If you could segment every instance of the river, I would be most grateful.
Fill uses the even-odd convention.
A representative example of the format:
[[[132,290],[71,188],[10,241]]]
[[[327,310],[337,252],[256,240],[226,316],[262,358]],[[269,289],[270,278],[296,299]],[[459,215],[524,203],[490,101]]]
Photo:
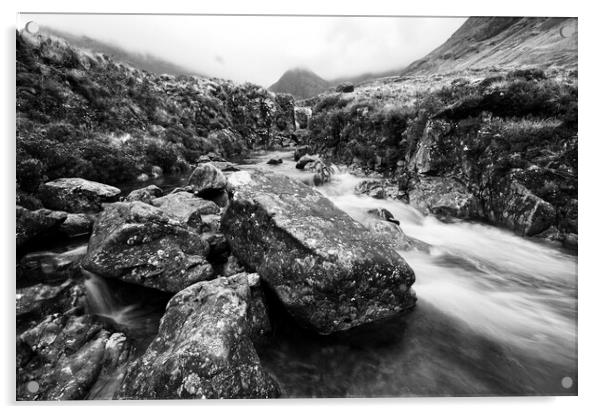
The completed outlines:
[[[577,391],[577,257],[553,245],[520,237],[508,231],[484,224],[461,221],[444,223],[397,200],[380,200],[353,194],[353,188],[361,179],[338,168],[331,182],[316,188],[341,209],[360,222],[365,223],[370,219],[367,209],[386,208],[399,220],[405,234],[430,245],[427,250],[399,251],[415,272],[418,303],[414,310],[397,318],[329,337],[314,335],[299,329],[275,302],[270,305],[275,321],[272,337],[256,347],[263,364],[278,381],[285,397],[337,397],[537,395],[575,395]],[[139,351],[152,339],[168,297],[146,297],[140,290],[131,296],[120,284],[90,275],[86,286],[89,292],[91,311],[111,320],[137,342]],[[275,171],[299,179],[307,179],[310,174],[296,169],[292,152],[255,153],[241,168],[258,168]],[[135,187],[156,183],[165,190],[185,184],[186,177],[164,177]],[[116,384],[102,385],[93,389],[92,398],[110,398]],[[283,158],[283,164],[269,165],[265,162],[271,158]]]

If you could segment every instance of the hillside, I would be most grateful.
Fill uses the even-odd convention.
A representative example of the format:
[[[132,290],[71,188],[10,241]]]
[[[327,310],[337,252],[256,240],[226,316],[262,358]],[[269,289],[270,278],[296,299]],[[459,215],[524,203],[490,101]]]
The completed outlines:
[[[288,93],[297,98],[303,99],[318,95],[330,87],[330,83],[311,71],[303,68],[297,68],[286,71],[279,80],[268,88],[271,91],[279,93]]]
[[[423,58],[414,62],[402,71],[401,75],[421,75],[493,67],[508,69],[530,66],[545,68],[556,67],[570,69],[577,69],[577,18],[487,17],[471,17],[444,43]]]
[[[104,54],[116,60],[140,69],[157,74],[187,75],[206,76],[199,72],[170,62],[153,55],[129,51],[117,46],[85,36],[80,36],[61,31],[48,27],[41,27],[40,33],[53,37],[63,39],[73,46],[96,53]]]
[[[185,170],[196,163],[199,156],[210,153],[229,159],[241,158],[254,146],[290,139],[295,126],[292,97],[275,94],[251,83],[239,84],[226,80],[191,76],[157,75],[113,59],[105,54],[95,53],[75,47],[57,38],[18,32],[16,39],[16,107],[17,128],[16,151],[18,202],[25,207],[40,206],[35,197],[40,182],[62,177],[76,177],[116,184],[150,173],[153,166],[158,166],[166,173]]]

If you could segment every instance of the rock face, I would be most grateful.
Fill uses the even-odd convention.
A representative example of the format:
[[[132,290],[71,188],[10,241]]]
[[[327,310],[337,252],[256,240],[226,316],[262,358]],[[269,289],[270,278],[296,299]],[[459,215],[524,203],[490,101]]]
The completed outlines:
[[[69,217],[66,213],[42,209],[32,211],[20,206],[16,206],[16,242],[17,248],[22,248],[28,243],[33,241],[37,238],[47,236],[57,231],[62,223]]]
[[[222,229],[230,244],[232,251],[247,268],[254,269],[274,292],[290,313],[302,324],[322,334],[343,330],[391,316],[415,305],[415,296],[410,288],[415,279],[413,271],[397,253],[374,238],[370,231],[340,210],[315,190],[285,176],[255,171],[251,173],[245,171],[230,175],[229,182],[234,189],[233,198],[222,219]]]
[[[178,192],[154,199],[149,204],[159,208],[166,213],[182,223],[199,230],[203,228],[203,222],[202,215],[215,214],[220,213],[220,208],[214,202],[199,198],[188,192]]]
[[[157,335],[144,354],[128,370],[118,396],[123,399],[153,399],[264,398],[277,397],[279,393],[277,385],[262,368],[250,337],[258,322],[257,315],[253,315],[255,308],[251,303],[253,299],[247,274],[242,274],[195,284],[178,293],[170,300]]]
[[[224,190],[226,187],[227,181],[223,173],[215,166],[211,163],[204,163],[197,166],[189,178],[188,183],[194,192],[200,194],[215,192]]]
[[[196,282],[213,278],[212,266],[205,260],[209,250],[209,244],[197,233],[158,208],[141,202],[119,202],[111,205],[99,216],[90,239],[88,251],[82,262],[84,268],[100,276],[118,278],[124,281],[138,284],[169,292],[176,292]]]
[[[104,184],[86,180],[81,178],[61,178],[59,179],[45,183],[40,190],[40,197],[45,207],[55,210],[60,210],[73,213],[88,213],[99,212],[102,208],[102,203],[116,201],[119,194],[120,190],[114,187]]]
[[[556,210],[550,203],[543,200],[535,195],[525,187],[519,183],[512,181],[508,190],[503,193],[504,197],[497,199],[492,204],[491,213],[490,211],[492,221],[499,222],[518,233],[525,236],[531,236],[540,233],[549,228],[556,218]]]
[[[409,193],[409,203],[425,214],[433,214],[441,218],[453,217],[460,218],[476,218],[480,216],[478,201],[475,196],[468,191],[464,185],[452,179],[443,177],[421,177],[419,181]]]

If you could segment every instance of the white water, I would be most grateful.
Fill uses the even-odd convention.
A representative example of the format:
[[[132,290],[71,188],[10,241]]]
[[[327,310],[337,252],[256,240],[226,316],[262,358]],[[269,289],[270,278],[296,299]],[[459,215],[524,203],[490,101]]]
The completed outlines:
[[[429,251],[399,251],[416,273],[415,288],[420,304],[426,302],[450,317],[456,318],[480,334],[498,343],[507,345],[520,353],[566,366],[576,366],[577,338],[577,257],[564,252],[558,247],[520,237],[508,231],[487,225],[464,222],[444,223],[431,216],[425,216],[411,206],[396,200],[380,200],[353,194],[353,187],[363,179],[338,170],[331,183],[317,188],[336,205],[360,222],[366,223],[369,219],[367,209],[386,208],[401,222],[401,227],[406,234],[431,245]],[[290,153],[270,154],[257,158],[256,167],[277,171],[298,178],[306,174],[295,169]],[[283,164],[276,166],[265,165],[265,160],[276,156],[284,158]]]

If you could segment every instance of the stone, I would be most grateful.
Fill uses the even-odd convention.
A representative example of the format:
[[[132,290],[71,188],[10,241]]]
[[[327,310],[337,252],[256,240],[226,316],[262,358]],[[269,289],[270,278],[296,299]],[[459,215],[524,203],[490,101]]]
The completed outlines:
[[[17,248],[21,248],[30,243],[45,237],[51,236],[57,232],[61,224],[66,220],[68,216],[66,212],[53,211],[45,209],[34,210],[32,211],[20,206],[16,206],[16,242]]]
[[[301,146],[297,147],[294,153],[294,159],[296,162],[300,160],[303,156],[310,153],[310,147],[306,145]]]
[[[556,209],[548,202],[540,198],[534,194],[523,185],[513,180],[508,187],[496,201],[489,212],[493,221],[499,223],[521,235],[526,236],[534,236],[548,229],[556,219]]]
[[[17,288],[16,295],[16,313],[17,319],[25,316],[34,317],[46,316],[55,312],[64,312],[70,309],[83,307],[85,300],[85,296],[83,288],[70,279],[58,285],[54,285],[42,283],[22,288]]]
[[[384,187],[381,181],[369,180],[363,180],[355,187],[354,192],[357,194],[362,194],[367,195],[373,198],[380,199],[385,199],[387,195]]]
[[[75,237],[90,234],[92,230],[94,222],[94,218],[92,215],[81,213],[68,213],[66,219],[59,227],[59,232],[63,234],[68,237]]]
[[[393,215],[390,211],[384,208],[376,208],[374,209],[370,209],[366,212],[373,216],[382,220],[388,221],[398,225],[400,224],[399,220],[396,220]]]
[[[235,256],[248,269],[257,272],[294,318],[301,324],[323,334],[344,330],[392,316],[413,307],[416,298],[410,288],[415,279],[414,273],[401,256],[390,247],[382,243],[365,227],[340,210],[314,189],[285,176],[258,171],[242,171],[229,176],[229,182],[233,189],[233,197],[222,218],[222,229]]]
[[[120,193],[119,189],[108,185],[79,178],[62,178],[43,184],[40,189],[40,199],[46,208],[74,213],[92,213],[99,212],[102,208],[102,204],[115,201]]]
[[[150,203],[150,201],[154,199],[163,195],[163,191],[159,187],[155,185],[149,185],[149,186],[142,188],[134,190],[128,194],[128,196],[123,200],[128,202],[135,201],[141,201],[146,203]]]
[[[84,399],[96,381],[108,358],[114,357],[107,353],[107,344],[111,338],[111,333],[107,330],[90,315],[81,316],[53,314],[48,316],[37,325],[19,335],[17,339],[17,400],[77,400]]]
[[[252,332],[257,329],[261,315],[253,315],[255,308],[250,304],[253,300],[248,276],[243,273],[227,278],[219,278],[211,281],[197,283],[176,294],[169,302],[157,335],[144,354],[129,367],[117,397],[123,399],[192,399],[241,398],[269,398],[279,396],[279,390],[273,379],[263,369],[251,339]]]
[[[198,233],[158,208],[142,202],[119,202],[111,205],[99,216],[90,239],[87,253],[83,260],[82,265],[85,269],[100,276],[114,278],[168,292],[177,292],[196,282],[213,278],[213,270],[206,257],[209,252],[209,245]]]
[[[150,204],[161,209],[164,212],[182,223],[199,230],[203,228],[203,215],[216,214],[220,214],[220,208],[212,201],[205,200],[187,192],[179,192],[174,194],[169,194],[165,196],[151,200]]]
[[[227,182],[226,178],[222,172],[215,166],[211,163],[204,163],[197,166],[189,178],[188,183],[192,188],[193,191],[198,194],[205,194],[225,190]]]
[[[452,218],[460,218],[465,219],[482,217],[477,198],[472,194],[468,190],[465,186],[452,178],[438,177],[420,177],[419,181],[414,186],[408,193],[409,197],[409,204],[416,208],[424,214],[433,214],[441,219]]]
[[[317,157],[313,156],[314,155],[304,154],[298,161],[295,168],[303,170],[307,164],[316,161]]]
[[[283,160],[279,158],[277,159],[271,159],[267,161],[267,164],[270,165],[278,165],[283,163]]]

